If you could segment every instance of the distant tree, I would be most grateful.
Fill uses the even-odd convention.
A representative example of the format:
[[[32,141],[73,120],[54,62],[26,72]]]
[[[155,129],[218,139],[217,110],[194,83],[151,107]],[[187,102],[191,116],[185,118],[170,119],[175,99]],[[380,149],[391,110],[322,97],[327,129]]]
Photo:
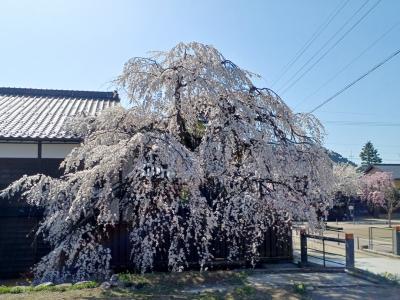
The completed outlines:
[[[338,163],[333,165],[333,173],[334,177],[333,186],[333,194],[334,198],[333,201],[334,205],[330,212],[331,218],[339,218],[344,215],[348,211],[348,207],[350,203],[353,199],[359,195],[360,191],[360,180],[361,176],[360,172],[358,172],[356,167],[350,164],[346,163]]]
[[[358,196],[360,189],[360,173],[358,173],[356,168],[352,165],[348,164],[339,164],[333,164],[334,184],[333,189],[336,194],[339,193],[347,197]]]
[[[327,150],[329,157],[333,162],[337,164],[341,164],[350,165],[355,167],[357,166],[354,162],[350,160],[345,157],[344,157],[340,154],[336,152],[331,150]]]
[[[362,162],[362,165],[369,165],[373,164],[382,163],[382,160],[379,155],[377,149],[375,149],[371,141],[368,141],[364,146],[361,151],[360,153],[360,157]]]
[[[400,207],[400,195],[399,191],[395,186],[391,174],[387,172],[377,172],[372,174],[364,175],[361,180],[361,198],[365,201],[371,206],[375,208],[383,208],[387,213],[389,227],[391,227],[391,222],[392,214],[394,210]]]

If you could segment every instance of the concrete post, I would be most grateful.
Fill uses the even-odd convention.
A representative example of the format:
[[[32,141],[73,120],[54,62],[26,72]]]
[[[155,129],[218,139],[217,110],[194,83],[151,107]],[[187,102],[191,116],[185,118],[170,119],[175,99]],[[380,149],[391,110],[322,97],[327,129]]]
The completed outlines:
[[[398,224],[393,230],[393,254],[395,255],[399,255],[400,257],[400,227]]]
[[[346,267],[347,269],[351,269],[355,267],[354,245],[354,237],[353,233],[346,233],[345,236],[345,242],[346,260]]]
[[[302,267],[307,266],[308,262],[307,251],[307,242],[306,231],[305,229],[301,229],[300,232],[300,241],[301,259],[301,265]]]

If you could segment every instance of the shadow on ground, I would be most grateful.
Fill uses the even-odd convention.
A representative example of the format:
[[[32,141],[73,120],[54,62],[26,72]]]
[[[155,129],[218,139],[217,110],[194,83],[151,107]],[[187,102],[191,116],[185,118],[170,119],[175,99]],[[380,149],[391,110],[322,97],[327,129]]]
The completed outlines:
[[[292,287],[296,284],[303,284],[306,288],[305,298],[318,299],[355,299],[375,299],[396,300],[400,299],[400,286],[384,283],[376,283],[350,275],[346,273],[335,273],[297,273],[275,274],[264,274],[262,273],[250,275],[247,280],[257,288],[276,288],[286,290]]]

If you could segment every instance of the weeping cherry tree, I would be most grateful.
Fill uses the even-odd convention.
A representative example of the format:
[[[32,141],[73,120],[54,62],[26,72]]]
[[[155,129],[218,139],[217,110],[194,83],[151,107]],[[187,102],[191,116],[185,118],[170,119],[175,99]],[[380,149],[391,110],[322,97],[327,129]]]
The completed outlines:
[[[229,247],[228,259],[243,258],[253,263],[257,261],[259,245],[269,227],[283,228],[295,220],[307,220],[312,228],[319,228],[331,204],[332,166],[326,152],[321,145],[324,133],[318,120],[312,115],[295,113],[270,89],[256,87],[252,80],[258,76],[237,66],[211,46],[195,43],[180,43],[167,52],[155,52],[146,58],[138,57],[129,59],[116,83],[130,100],[130,108],[114,107],[94,118],[81,117],[70,122],[68,129],[84,139],[81,146],[74,149],[63,161],[64,174],[60,179],[39,175],[22,178],[3,191],[3,197],[20,193],[29,204],[44,208],[44,217],[36,234],[43,234],[53,250],[37,264],[34,270],[37,281],[73,281],[96,277],[107,277],[110,272],[111,251],[104,245],[110,229],[120,223],[127,224],[132,248],[131,259],[137,269],[143,272],[152,270],[157,257],[165,255],[170,271],[181,271],[188,266],[188,257],[195,257],[202,268],[213,258],[210,242],[216,239],[225,240]]]

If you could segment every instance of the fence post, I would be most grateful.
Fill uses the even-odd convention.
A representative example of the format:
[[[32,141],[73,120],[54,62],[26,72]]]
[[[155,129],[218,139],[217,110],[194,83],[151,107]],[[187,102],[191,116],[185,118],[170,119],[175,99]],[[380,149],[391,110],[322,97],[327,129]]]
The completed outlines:
[[[355,267],[354,245],[354,237],[353,233],[346,233],[345,236],[345,242],[346,260],[346,267],[347,269],[351,269]]]
[[[307,240],[306,231],[303,227],[300,231],[300,241],[301,259],[301,266],[303,267],[307,265],[308,264],[307,249]]]
[[[371,250],[372,250],[372,227],[369,227],[368,230],[368,249]]]
[[[396,255],[400,255],[400,227],[399,225],[395,227],[393,231],[393,254]]]

